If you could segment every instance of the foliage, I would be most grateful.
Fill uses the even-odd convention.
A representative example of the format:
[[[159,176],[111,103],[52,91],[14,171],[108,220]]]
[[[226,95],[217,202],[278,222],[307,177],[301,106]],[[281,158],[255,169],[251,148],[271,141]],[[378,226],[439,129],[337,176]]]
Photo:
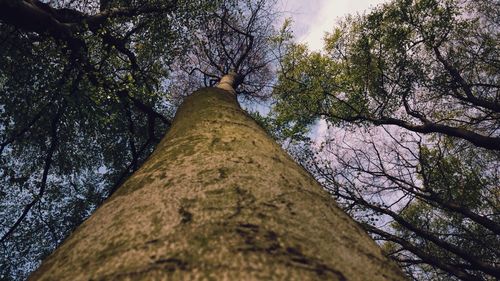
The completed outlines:
[[[302,45],[291,46],[282,61],[278,82],[273,93],[276,98],[274,124],[286,129],[291,140],[299,137],[319,119],[325,120],[332,128],[320,147],[316,143],[300,153],[302,162],[338,200],[340,204],[366,228],[405,269],[409,275],[418,280],[443,279],[483,280],[499,276],[498,258],[500,226],[498,188],[500,165],[500,137],[498,129],[500,116],[499,67],[498,61],[499,41],[498,2],[487,9],[488,1],[412,0],[397,0],[377,8],[366,15],[350,16],[338,23],[334,31],[325,37],[325,49],[321,52],[310,52]]]
[[[275,91],[279,103],[284,103],[282,107],[300,112],[305,110],[316,116],[323,115],[332,122],[343,121],[395,125],[420,133],[438,133],[459,138],[470,142],[477,146],[496,150],[500,149],[500,139],[497,135],[497,121],[499,112],[498,65],[498,29],[494,19],[477,8],[477,2],[473,1],[462,7],[457,1],[396,1],[377,10],[364,17],[349,17],[331,34],[326,37],[325,53],[310,53],[301,46],[292,47],[284,61],[279,83]],[[288,118],[296,121],[308,114],[299,114],[300,118]],[[477,12],[473,15],[469,14],[470,9]]]
[[[130,1],[0,1],[0,175],[0,228],[1,246],[0,279],[23,279],[27,273],[36,268],[43,257],[48,254],[107,197],[113,192],[126,177],[140,166],[168,127],[175,108],[165,86],[174,59],[183,53],[188,46],[185,39],[202,14],[210,12],[216,1]]]

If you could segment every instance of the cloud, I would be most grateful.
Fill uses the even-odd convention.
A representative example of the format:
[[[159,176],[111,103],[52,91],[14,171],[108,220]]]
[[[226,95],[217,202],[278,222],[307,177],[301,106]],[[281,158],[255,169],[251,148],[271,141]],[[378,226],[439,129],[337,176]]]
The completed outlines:
[[[323,38],[326,32],[330,32],[333,28],[336,21],[349,14],[361,13],[382,3],[388,0],[282,0],[281,7],[294,21],[293,28],[295,35],[299,42],[307,44],[311,50],[318,51],[322,49],[323,43]]]

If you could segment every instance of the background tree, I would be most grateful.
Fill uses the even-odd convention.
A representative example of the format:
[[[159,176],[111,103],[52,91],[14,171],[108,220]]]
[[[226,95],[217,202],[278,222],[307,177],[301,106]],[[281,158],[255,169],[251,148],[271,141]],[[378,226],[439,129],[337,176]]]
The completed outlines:
[[[351,16],[340,22],[335,30],[325,38],[325,50],[321,53],[310,52],[302,45],[292,45],[283,61],[278,84],[274,90],[277,101],[275,105],[275,123],[288,138],[303,139],[310,125],[321,118],[331,127],[344,128],[331,131],[321,146],[295,148],[295,153],[337,199],[377,239],[390,242],[384,244],[390,254],[404,266],[414,279],[446,279],[481,280],[499,277],[498,256],[500,219],[498,190],[500,136],[498,132],[500,99],[498,70],[499,4],[483,1],[467,1],[409,0],[391,2],[363,16]]]
[[[175,108],[166,90],[172,62],[189,47],[187,37],[203,13],[210,13],[217,1],[32,1],[0,1],[0,175],[0,235],[1,247],[0,277],[18,280],[38,266],[41,259],[55,248],[72,229],[78,225],[144,161],[169,126]]]

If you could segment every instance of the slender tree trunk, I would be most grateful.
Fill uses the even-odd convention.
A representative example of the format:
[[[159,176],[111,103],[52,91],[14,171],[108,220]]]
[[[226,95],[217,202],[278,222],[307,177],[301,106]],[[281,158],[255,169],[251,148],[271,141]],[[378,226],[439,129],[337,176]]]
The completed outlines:
[[[54,252],[29,279],[34,280],[400,280],[404,279],[396,265],[384,257],[380,249],[356,223],[337,207],[331,198],[309,174],[292,160],[239,106],[234,95],[229,91],[218,88],[204,88],[188,97],[178,111],[171,129],[144,165],[135,173],[87,220]]]

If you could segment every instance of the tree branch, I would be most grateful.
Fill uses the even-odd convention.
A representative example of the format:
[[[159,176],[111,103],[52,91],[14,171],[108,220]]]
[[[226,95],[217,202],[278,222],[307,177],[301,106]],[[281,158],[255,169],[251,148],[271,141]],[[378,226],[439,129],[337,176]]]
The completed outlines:
[[[0,238],[0,242],[3,242],[9,238],[16,229],[22,222],[28,214],[33,206],[41,199],[45,192],[49,170],[51,166],[53,159],[54,154],[56,150],[58,143],[57,128],[60,117],[61,118],[63,111],[63,107],[59,109],[55,116],[52,118],[51,127],[50,143],[49,148],[46,154],[42,176],[39,187],[39,191],[32,201],[25,206],[21,214],[15,222],[4,235]]]
[[[478,281],[483,279],[467,273],[467,272],[448,264],[444,263],[439,259],[426,253],[419,247],[415,246],[406,240],[381,230],[366,223],[362,223],[361,226],[367,231],[378,235],[388,240],[401,245],[405,249],[409,251],[417,256],[427,263],[431,265],[439,268],[447,272],[449,272],[455,276],[463,280]]]

